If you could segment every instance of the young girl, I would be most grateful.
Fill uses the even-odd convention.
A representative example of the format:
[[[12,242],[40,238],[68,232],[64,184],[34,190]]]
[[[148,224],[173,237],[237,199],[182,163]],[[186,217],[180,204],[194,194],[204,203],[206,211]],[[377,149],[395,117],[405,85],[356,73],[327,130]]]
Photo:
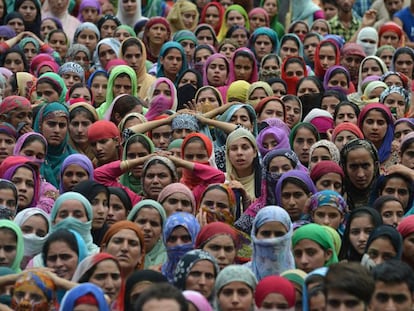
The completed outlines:
[[[374,201],[373,206],[378,212],[381,216],[383,224],[391,226],[395,228],[400,224],[404,216],[404,208],[403,204],[399,199],[394,196],[390,195],[386,195],[380,197]]]
[[[316,49],[315,54],[315,75],[322,81],[327,70],[331,67],[335,65],[339,65],[340,59],[340,52],[338,46],[333,41],[329,40],[324,40],[319,43]]]
[[[254,54],[250,50],[246,48],[238,48],[235,52],[230,63],[230,71],[229,78],[228,82],[230,83],[237,80],[242,80],[246,81],[250,83],[256,82],[258,79],[258,68]]]
[[[344,219],[345,212],[347,211],[347,206],[345,201],[341,195],[334,191],[330,190],[324,190],[311,195],[310,200],[309,211],[313,222],[321,225],[328,226],[336,230],[340,229],[340,227]]]

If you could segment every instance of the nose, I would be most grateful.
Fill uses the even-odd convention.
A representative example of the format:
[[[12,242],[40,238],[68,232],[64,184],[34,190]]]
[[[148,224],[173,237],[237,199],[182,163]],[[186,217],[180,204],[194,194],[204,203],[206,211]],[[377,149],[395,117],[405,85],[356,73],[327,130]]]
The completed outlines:
[[[204,285],[206,282],[206,278],[204,274],[202,273],[200,277],[198,282],[200,285]]]
[[[151,226],[148,220],[143,226],[143,230],[146,231],[150,231],[152,227]]]
[[[289,202],[289,206],[294,206],[296,203],[296,201],[295,201],[293,196],[290,196]]]
[[[98,151],[102,151],[103,149],[103,147],[102,149],[103,145],[99,143],[96,143],[96,150]]]
[[[5,253],[3,248],[0,248],[0,262],[3,262],[5,259],[6,258]]]
[[[222,258],[221,259],[225,258],[225,252],[223,248],[221,248],[218,254],[218,258]]]
[[[366,235],[364,232],[361,232],[358,237],[358,241],[361,242],[365,242],[367,240]]]
[[[323,219],[323,224],[328,226],[330,224],[330,220],[328,215],[326,215]]]

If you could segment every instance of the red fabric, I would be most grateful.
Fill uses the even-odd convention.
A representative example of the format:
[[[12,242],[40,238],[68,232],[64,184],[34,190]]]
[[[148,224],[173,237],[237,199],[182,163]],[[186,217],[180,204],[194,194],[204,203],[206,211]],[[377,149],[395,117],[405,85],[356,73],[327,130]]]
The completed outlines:
[[[4,98],[0,105],[0,114],[5,114],[18,108],[24,107],[27,108],[31,108],[31,104],[29,100],[25,97],[12,95]]]
[[[386,32],[392,32],[396,34],[399,38],[399,46],[403,46],[404,38],[404,34],[403,30],[399,25],[394,22],[386,22],[388,23],[384,23],[379,29],[378,34],[379,39],[383,33]]]
[[[284,107],[284,104],[280,98],[276,96],[269,96],[271,97],[262,98],[264,99],[260,100],[258,104],[254,107],[255,110],[257,115],[260,115],[266,104],[270,101],[277,101],[281,103],[282,107]]]
[[[217,7],[217,8],[219,12],[219,20],[217,24],[214,28],[216,35],[219,33],[223,20],[225,11],[222,5],[218,2],[211,2],[204,6],[204,7],[201,13],[200,22],[200,24],[206,23],[205,18],[206,12],[209,7],[213,6]]]
[[[338,134],[343,131],[348,131],[356,135],[358,138],[363,139],[364,139],[364,136],[362,132],[355,124],[348,122],[344,122],[335,127],[332,134],[332,141],[334,142]]]
[[[339,65],[340,63],[340,52],[338,47],[336,43],[332,39],[328,39],[326,40],[322,40],[318,45],[318,46],[315,51],[314,63],[315,67],[314,70],[315,74],[318,78],[323,79],[325,74],[327,70],[323,69],[319,59],[319,52],[321,47],[328,45],[334,47],[335,51],[335,64],[333,65]]]
[[[393,118],[392,114],[389,108],[383,104],[379,103],[373,103],[366,105],[361,111],[358,117],[358,124],[359,128],[362,128],[363,124],[363,122],[368,112],[374,109],[377,109],[384,112],[386,115],[387,113],[388,118],[392,123]]]
[[[79,297],[75,302],[74,306],[77,306],[85,304],[88,305],[97,306],[97,307],[99,306],[98,302],[95,297],[94,295],[90,294],[86,294],[86,295]]]
[[[397,228],[398,232],[400,233],[403,238],[405,238],[409,235],[413,233],[414,233],[414,215],[410,215],[406,217],[400,222],[400,223]]]
[[[339,174],[343,179],[344,177],[344,173],[342,168],[336,163],[332,161],[322,161],[318,163],[312,168],[312,169],[310,173],[310,177],[315,184],[317,180],[318,180],[323,176],[329,173],[334,173]]]
[[[214,237],[218,235],[229,235],[236,244],[237,247],[238,236],[235,230],[229,225],[225,223],[221,222],[213,222],[203,226],[198,235],[195,243],[195,247],[196,249],[201,248],[210,240]]]
[[[105,120],[100,120],[98,121],[93,123],[88,129],[88,138],[89,142],[94,142],[103,139],[114,138],[118,138],[120,143],[121,137],[119,131],[119,130],[115,124],[109,121]]]
[[[264,278],[257,284],[255,292],[255,300],[257,308],[258,306],[260,309],[264,300],[269,294],[274,293],[278,293],[284,296],[288,303],[289,309],[295,305],[295,295],[296,297],[295,289],[292,283],[283,277],[277,276],[268,276]]]
[[[286,83],[287,85],[287,94],[296,95],[296,88],[298,83],[301,78],[297,77],[298,76],[289,77],[286,75],[285,66],[286,68],[286,63],[289,59],[294,58],[300,59],[302,63],[302,65],[304,72],[304,77],[307,77],[307,70],[305,61],[300,57],[286,57],[282,64],[281,77]]]

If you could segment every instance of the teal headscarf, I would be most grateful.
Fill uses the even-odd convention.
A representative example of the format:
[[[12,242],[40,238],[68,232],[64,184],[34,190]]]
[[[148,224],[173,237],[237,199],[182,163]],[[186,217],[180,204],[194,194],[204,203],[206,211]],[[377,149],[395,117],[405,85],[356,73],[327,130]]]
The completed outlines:
[[[277,53],[279,46],[279,40],[277,35],[275,31],[267,27],[260,27],[255,30],[251,35],[249,42],[248,48],[253,51],[253,52],[256,56],[255,48],[254,50],[254,44],[259,36],[263,35],[267,36],[271,40],[273,47],[271,53]]]
[[[135,32],[133,28],[128,25],[123,24],[123,25],[118,26],[115,31],[115,32],[120,29],[126,30],[131,36],[132,37],[137,37]]]
[[[303,58],[304,56],[304,51],[303,44],[299,37],[295,34],[291,33],[288,33],[284,35],[283,36],[280,40],[278,51],[278,55],[280,56],[280,53],[281,47],[285,41],[292,40],[298,45],[298,50],[299,56]]]
[[[180,43],[173,41],[169,41],[165,43],[164,43],[160,51],[158,59],[157,68],[157,77],[165,77],[164,68],[162,64],[161,63],[161,57],[165,57],[166,54],[170,49],[175,48],[179,50],[182,57],[182,65],[180,71],[178,72],[176,77],[180,77],[183,73],[188,67],[187,61],[184,49],[183,48]]]
[[[165,247],[162,241],[162,235],[160,238],[151,250],[145,254],[145,263],[144,268],[147,269],[152,266],[162,264],[167,261],[167,255]],[[149,199],[145,199],[136,204],[133,208],[129,214],[127,220],[134,221],[138,213],[142,208],[149,207],[153,208],[160,214],[161,220],[162,230],[164,226],[167,217],[166,213],[162,205],[156,201]]]
[[[338,263],[338,258],[335,249],[334,243],[331,236],[324,228],[324,227],[318,224],[310,223],[312,224],[307,224],[295,230],[292,239],[292,247],[294,248],[298,242],[302,240],[307,239],[312,241],[320,245],[323,250],[332,250],[332,255],[328,261],[326,262],[324,266],[328,266],[334,263]]]
[[[129,146],[134,143],[141,143],[146,149],[145,142],[149,147],[148,151],[150,154],[155,152],[155,147],[153,143],[147,136],[143,134],[138,133],[129,137],[125,144],[123,149],[122,160],[127,160],[127,155]],[[120,178],[120,183],[133,191],[138,194],[142,192],[141,178],[133,176],[132,172],[125,172]]]
[[[17,241],[16,250],[16,255],[10,267],[15,273],[17,273],[21,272],[20,265],[24,255],[24,246],[23,235],[21,230],[18,225],[13,222],[14,221],[8,220],[4,219],[0,220],[0,229],[3,228],[9,229],[9,230],[13,231],[16,236]]]
[[[66,99],[65,100],[66,97],[67,89],[65,84],[63,78],[56,73],[52,72],[46,72],[39,77],[37,81],[36,86],[39,84],[43,82],[47,82],[50,84],[52,84],[54,89],[60,94],[59,97],[59,103],[64,104]]]
[[[70,155],[76,153],[68,143],[69,135],[68,130],[64,139],[58,146],[54,146],[48,145],[46,157],[45,161],[42,165],[40,169],[41,175],[50,183],[59,189],[60,177],[60,167],[64,160]],[[47,118],[49,116],[64,117],[69,124],[69,112],[66,106],[62,104],[57,102],[56,102],[43,105],[37,114],[37,115],[34,121],[34,125],[33,127],[35,132],[42,134],[41,128],[43,123]]]
[[[34,45],[37,53],[39,52],[40,46],[38,41],[31,37],[26,37],[21,40],[18,45],[21,50],[24,51],[24,48],[26,44],[31,43]]]

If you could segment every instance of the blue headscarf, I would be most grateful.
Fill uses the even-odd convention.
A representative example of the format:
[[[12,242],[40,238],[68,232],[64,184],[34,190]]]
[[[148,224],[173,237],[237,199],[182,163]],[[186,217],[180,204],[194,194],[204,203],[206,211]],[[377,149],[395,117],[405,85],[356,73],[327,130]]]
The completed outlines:
[[[179,212],[171,215],[167,220],[163,229],[163,242],[166,247],[168,260],[164,263],[161,270],[164,276],[166,276],[169,282],[173,283],[175,269],[178,262],[182,257],[186,253],[194,248],[195,243],[197,235],[200,230],[200,226],[198,222],[195,217],[191,214],[184,212]],[[167,242],[169,237],[173,231],[176,227],[184,227],[188,232],[191,237],[191,242],[183,245],[175,246],[171,247],[167,246]]]
[[[322,268],[318,268],[309,273],[306,277],[304,283],[302,287],[302,300],[303,302],[302,307],[302,311],[309,311],[309,304],[308,289],[308,285],[307,281],[309,280],[310,276],[315,275],[313,276],[318,275],[322,277],[326,277],[325,276],[328,271],[328,267],[320,267]]]
[[[277,53],[277,52],[279,48],[279,40],[276,32],[270,28],[268,27],[259,27],[252,33],[249,42],[248,46],[256,56],[255,48],[254,50],[254,44],[257,39],[259,35],[265,35],[269,37],[272,43],[273,47],[271,53]]]
[[[96,285],[89,283],[82,283],[71,289],[71,290],[67,291],[60,305],[59,311],[70,311],[74,310],[76,301],[80,298],[86,295],[92,295],[97,300],[98,304],[98,310],[103,311],[111,311],[105,299],[105,295],[102,289]]]
[[[161,63],[161,57],[165,57],[166,53],[171,49],[173,48],[178,49],[182,57],[182,65],[180,70],[177,74],[177,78],[182,75],[182,74],[188,67],[187,61],[184,49],[183,48],[180,43],[173,41],[169,41],[165,43],[164,43],[160,51],[158,59],[157,68],[157,77],[165,77],[164,68],[162,64]]]

